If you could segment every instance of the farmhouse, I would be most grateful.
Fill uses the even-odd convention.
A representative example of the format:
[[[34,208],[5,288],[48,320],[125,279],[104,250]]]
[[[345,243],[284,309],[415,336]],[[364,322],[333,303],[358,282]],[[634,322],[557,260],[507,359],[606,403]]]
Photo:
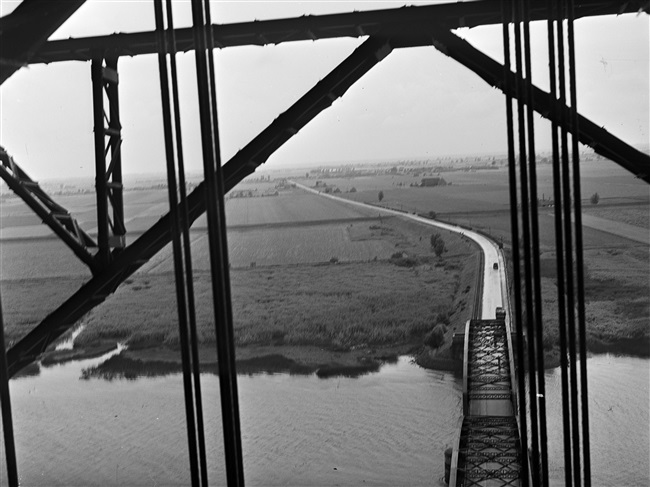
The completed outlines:
[[[430,178],[423,178],[421,184],[422,187],[426,187],[443,186],[447,185],[446,181],[441,177],[432,177]]]

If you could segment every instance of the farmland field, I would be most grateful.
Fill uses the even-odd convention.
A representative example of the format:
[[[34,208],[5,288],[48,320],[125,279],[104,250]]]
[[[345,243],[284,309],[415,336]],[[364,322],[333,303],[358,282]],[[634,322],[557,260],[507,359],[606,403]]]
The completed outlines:
[[[310,341],[333,347],[357,347],[368,342],[384,345],[400,336],[402,346],[413,347],[443,316],[449,335],[469,317],[476,249],[463,238],[440,231],[448,250],[440,260],[434,257],[429,242],[432,229],[394,217],[380,217],[376,210],[355,207],[271,181],[253,180],[236,187],[226,202],[229,252],[239,347],[257,346],[271,339],[279,346],[305,346]],[[620,232],[584,226],[587,313],[591,345],[605,347],[624,336],[648,343],[647,321],[650,317],[647,276],[649,262],[647,244],[625,238],[631,228],[648,231],[648,187],[602,161],[591,161],[583,167],[585,214],[610,221]],[[56,307],[91,275],[66,246],[51,236],[51,232],[17,198],[5,198],[0,206],[1,274],[9,339],[16,339]],[[438,218],[480,230],[509,246],[511,238],[506,169],[444,172],[442,176],[452,185],[431,188],[409,187],[420,179],[398,174],[350,178],[322,178],[323,183],[341,190],[339,196],[377,204],[379,190],[384,195],[381,205],[424,214],[434,211]],[[169,244],[85,319],[92,324],[79,336],[80,344],[91,344],[104,339],[175,345],[172,253]],[[167,211],[167,193],[163,186],[125,192],[126,225],[132,240]],[[208,272],[210,266],[204,217],[194,224],[191,237],[197,290],[202,341],[209,343],[212,338]],[[543,201],[540,210],[541,250],[545,316],[552,316],[556,295],[553,261],[555,247],[553,208]],[[95,232],[94,195],[74,194],[55,198],[72,211],[87,231]],[[377,336],[368,321],[346,336],[345,323],[355,323],[357,315],[373,316],[383,331]],[[550,166],[539,166],[540,197],[548,200],[550,193]],[[592,190],[601,196],[598,206],[587,202]],[[408,307],[408,311],[401,320],[393,312]],[[388,285],[394,294],[390,297],[380,290]],[[323,313],[336,318],[327,325]],[[315,178],[299,180],[314,186]],[[557,341],[551,332],[548,344]],[[382,317],[371,310],[382,309]],[[392,312],[383,306],[391,302]]]
[[[409,185],[420,183],[424,173],[416,177],[403,174],[368,176],[353,178],[322,178],[323,183],[339,188],[342,192],[341,196],[352,199],[413,212],[424,213],[431,211],[438,213],[453,213],[509,210],[508,181],[508,172],[506,166],[495,169],[461,170],[437,173],[450,185],[435,187],[413,187]],[[601,204],[618,203],[632,203],[646,205],[650,199],[647,184],[635,178],[623,169],[608,161],[583,161],[581,172],[581,188],[584,204],[588,206],[590,196],[595,193],[599,194]],[[539,165],[537,170],[538,188],[538,196],[540,200],[548,200],[552,198],[553,191],[552,180],[552,168],[549,164]],[[314,186],[315,178],[295,180],[309,186]],[[377,193],[381,190],[384,195],[383,201],[379,202]],[[353,193],[347,192],[353,187],[357,190]]]
[[[584,160],[581,165],[581,187],[584,218],[583,236],[586,282],[585,288],[589,343],[594,350],[626,350],[635,354],[650,355],[650,332],[645,325],[650,319],[650,284],[646,276],[650,261],[648,246],[650,222],[650,195],[647,184],[613,163],[603,160]],[[486,233],[509,249],[511,238],[507,169],[499,166],[497,169],[461,170],[430,174],[390,174],[353,178],[323,178],[322,183],[339,188],[345,198],[427,215],[434,211],[437,219],[459,224]],[[548,346],[557,345],[557,319],[555,273],[555,230],[551,165],[538,165],[539,226],[541,259],[547,272],[542,279],[545,322],[548,319]],[[434,187],[414,187],[424,176],[442,176],[449,185]],[[303,184],[314,185],[314,179],[296,179]],[[630,343],[631,339],[637,345],[618,348],[617,343]],[[598,204],[591,203],[591,196],[598,193]],[[379,201],[379,191],[384,197]],[[355,192],[348,192],[354,186]]]
[[[584,213],[609,220],[622,222],[626,224],[635,226],[639,228],[650,229],[650,213],[648,210],[647,206],[635,206],[599,207],[594,205],[584,209]]]
[[[328,262],[333,258],[340,262],[366,261],[389,258],[395,251],[394,245],[378,236],[360,240],[353,240],[352,234],[358,229],[368,229],[372,222],[365,221],[352,224],[316,224],[232,230],[228,232],[229,257],[232,268],[259,266],[316,263]],[[208,240],[207,235],[193,232],[192,240],[193,268],[200,270],[209,270]],[[172,270],[171,247],[168,245],[143,268],[143,272],[152,273],[168,272]]]

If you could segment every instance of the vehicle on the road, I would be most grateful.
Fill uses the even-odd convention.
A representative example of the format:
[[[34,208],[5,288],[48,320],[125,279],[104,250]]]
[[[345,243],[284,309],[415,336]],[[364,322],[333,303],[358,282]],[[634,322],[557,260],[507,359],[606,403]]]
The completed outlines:
[[[493,265],[493,269],[496,270],[498,270],[498,264],[496,261]]]

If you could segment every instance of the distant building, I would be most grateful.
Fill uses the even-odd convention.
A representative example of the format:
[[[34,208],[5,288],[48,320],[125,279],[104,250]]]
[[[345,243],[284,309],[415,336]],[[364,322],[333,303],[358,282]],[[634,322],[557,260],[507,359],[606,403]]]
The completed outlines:
[[[423,178],[421,184],[422,187],[426,187],[443,186],[447,185],[446,181],[441,177],[433,177],[431,178]]]

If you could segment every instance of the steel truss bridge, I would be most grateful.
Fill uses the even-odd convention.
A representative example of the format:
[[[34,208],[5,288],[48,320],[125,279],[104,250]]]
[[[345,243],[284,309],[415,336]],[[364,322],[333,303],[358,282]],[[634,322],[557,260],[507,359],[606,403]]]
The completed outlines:
[[[93,97],[97,225],[96,238],[83,231],[71,213],[53,200],[12,156],[10,146],[0,149],[0,176],[91,271],[92,277],[8,350],[0,332],[0,394],[10,486],[18,485],[8,380],[22,368],[32,362],[79,319],[104,300],[166,244],[173,243],[191,470],[192,485],[207,485],[198,366],[188,228],[202,213],[207,212],[228,485],[244,485],[225,227],[224,194],[266,161],[274,152],[394,50],[429,45],[470,70],[504,94],[507,118],[513,239],[514,282],[527,282],[525,294],[515,285],[513,321],[518,370],[523,371],[525,355],[532,392],[526,394],[522,372],[517,380],[518,434],[512,421],[493,422],[471,413],[472,404],[503,393],[508,379],[494,359],[501,353],[488,347],[503,341],[503,332],[498,322],[472,326],[468,334],[473,350],[467,364],[483,353],[482,365],[468,376],[470,413],[464,431],[482,432],[478,436],[465,433],[465,480],[472,480],[481,459],[490,459],[505,481],[517,472],[520,484],[548,485],[546,449],[538,238],[536,214],[536,190],[533,111],[552,121],[554,172],[563,387],[566,484],[590,485],[588,421],[586,399],[586,375],[585,350],[578,141],[650,183],[650,158],[579,114],[575,96],[573,20],[584,17],[649,12],[648,1],[489,0],[228,24],[212,24],[209,2],[192,0],[192,28],[174,29],[170,3],[155,0],[156,27],[155,31],[50,41],[50,37],[85,1],[23,0],[13,12],[0,19],[0,83],[30,64],[89,60]],[[226,162],[220,160],[213,50],[246,45],[263,45],[339,37],[365,38],[365,42]],[[158,54],[170,204],[170,211],[128,246],[123,203],[119,74],[120,57]],[[200,113],[204,179],[190,194],[185,194],[175,53],[194,51]],[[548,93],[531,83],[529,26],[534,20],[547,23],[552,77]],[[488,25],[503,25],[505,64],[498,63],[452,32],[455,28]],[[510,447],[518,441],[530,455],[512,459]],[[528,349],[524,355],[522,319],[525,313],[529,329]],[[511,34],[517,48],[510,54]],[[515,143],[521,160],[515,161]]]
[[[516,413],[517,409],[515,379],[515,365],[509,323],[502,314],[494,319],[473,319],[467,322],[464,337],[463,370],[463,416],[458,440],[453,452],[449,486],[481,486],[487,484],[497,486],[521,486],[523,456],[519,434],[519,425]]]

